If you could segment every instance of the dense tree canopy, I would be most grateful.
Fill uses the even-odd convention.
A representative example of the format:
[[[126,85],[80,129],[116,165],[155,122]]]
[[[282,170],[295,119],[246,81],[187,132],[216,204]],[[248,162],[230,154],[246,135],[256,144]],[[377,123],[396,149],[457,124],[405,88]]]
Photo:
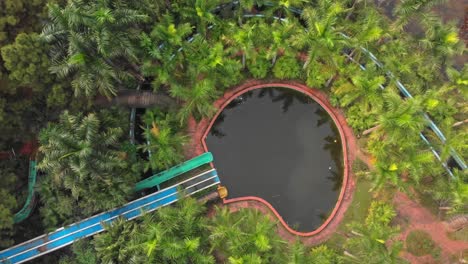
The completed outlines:
[[[449,207],[451,213],[466,212],[467,187],[465,172],[455,170],[452,181],[428,146],[421,139],[421,131],[439,154],[442,162],[450,161],[450,154],[455,149],[466,161],[468,141],[466,137],[468,69],[452,66],[453,57],[467,51],[453,23],[445,23],[431,11],[440,0],[400,0],[391,17],[385,17],[372,1],[327,0],[319,1],[288,0],[284,1],[249,0],[232,3],[216,0],[135,0],[90,0],[44,1],[6,0],[0,3],[0,150],[11,149],[13,145],[40,137],[40,168],[45,175],[40,181],[42,219],[48,227],[57,226],[124,203],[130,196],[143,166],[158,172],[183,161],[186,144],[185,124],[192,116],[198,121],[215,113],[213,102],[230,87],[250,78],[295,80],[320,89],[329,97],[332,104],[342,109],[355,132],[361,136],[366,153],[372,156],[376,168],[368,175],[377,191],[389,186],[405,189],[409,186],[432,196],[439,205]],[[388,225],[395,212],[386,204],[374,203],[365,223],[352,224],[353,236],[344,245],[346,257],[323,245],[309,251],[299,245],[288,245],[274,234],[274,225],[258,212],[246,210],[231,214],[221,208],[213,220],[203,218],[204,209],[190,199],[174,208],[165,208],[137,223],[118,221],[90,244],[79,245],[73,249],[78,258],[64,258],[63,263],[167,262],[213,263],[218,258],[231,263],[256,263],[277,261],[295,263],[398,262],[399,244],[386,245],[396,230]],[[151,91],[166,103],[146,112],[138,124],[144,131],[138,146],[127,145],[127,111],[120,109],[99,110],[91,104],[97,95],[119,102],[118,91],[130,91],[135,89]],[[10,235],[12,210],[17,204],[10,188],[0,185],[1,233]],[[447,137],[441,141],[429,128],[425,113],[437,123]],[[13,184],[17,173],[15,169],[1,169],[3,183]],[[414,97],[403,99],[398,87],[404,84]],[[379,60],[373,63],[368,52],[375,53]]]
[[[85,116],[81,115],[75,115],[65,112],[61,115],[59,124],[51,124],[40,132],[40,151],[42,157],[38,167],[46,173],[48,177],[42,178],[40,192],[43,203],[51,206],[42,207],[42,214],[47,226],[56,226],[64,221],[69,222],[81,217],[123,204],[129,196],[139,176],[138,164],[133,164],[132,154],[124,151],[122,121],[118,116],[107,111],[102,111],[98,113],[91,113]]]
[[[148,109],[143,118],[145,123],[145,130],[144,134],[146,139],[146,144],[143,144],[142,148],[148,153],[149,159],[146,168],[147,171],[150,167],[152,171],[164,170],[176,165],[183,161],[183,149],[188,140],[186,136],[179,132],[182,129],[173,114],[166,114],[156,110],[150,110]]]
[[[125,81],[132,77],[143,82],[143,78],[140,74],[138,68],[134,63],[138,60],[134,37],[138,31],[137,26],[146,20],[147,16],[124,1],[70,1],[63,8],[56,4],[49,5],[49,16],[51,23],[44,28],[43,34],[44,38],[54,45],[51,71],[63,78],[70,77],[73,89],[76,95],[84,94],[91,97],[99,93],[108,96],[115,95],[118,86],[122,86]]]
[[[47,1],[43,0],[26,1],[24,0],[5,0],[0,3],[0,45],[7,43],[13,42],[17,35],[22,32],[38,32],[41,28],[41,21],[46,15],[46,5]]]
[[[14,194],[14,188],[17,177],[12,170],[12,168],[8,168],[3,161],[0,165],[0,179],[1,177],[0,186],[0,247],[4,247],[8,246],[13,242],[11,238],[13,226],[13,215],[17,207],[17,200]]]
[[[48,47],[43,43],[38,34],[34,33],[28,34],[20,33],[16,38],[14,43],[5,46],[1,48],[1,54],[4,61],[4,65],[8,72],[9,79],[23,86],[28,85],[35,91],[40,90],[43,86],[51,83],[52,76],[49,74],[48,69],[51,66],[47,54]]]
[[[393,208],[388,204],[381,202],[373,202],[370,207],[364,223],[351,223],[350,227],[353,234],[353,236],[347,240],[344,246],[347,253],[344,258],[350,263],[406,263],[398,256],[402,248],[402,243],[399,241],[390,241],[397,233],[398,229],[390,225],[391,220],[395,217],[396,214]]]
[[[184,198],[172,207],[165,207],[144,216],[142,220],[137,222],[127,222],[122,219],[115,221],[112,225],[107,227],[107,232],[96,236],[94,241],[74,247],[74,257],[65,257],[62,261],[70,261],[70,263],[79,263],[87,255],[92,263],[112,263],[229,263],[233,264],[242,263],[292,263],[296,264],[309,263],[330,263],[337,264],[341,263],[342,257],[335,251],[325,246],[320,246],[309,251],[300,243],[289,244],[278,236],[275,231],[276,223],[257,210],[245,209],[231,214],[227,208],[217,208],[212,220],[205,216],[205,207],[192,198]]]

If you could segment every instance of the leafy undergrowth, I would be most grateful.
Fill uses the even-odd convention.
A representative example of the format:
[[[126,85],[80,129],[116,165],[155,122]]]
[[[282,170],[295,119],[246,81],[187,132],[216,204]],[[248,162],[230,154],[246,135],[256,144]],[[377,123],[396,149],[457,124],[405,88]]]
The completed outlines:
[[[439,204],[435,201],[433,196],[429,193],[426,193],[418,192],[417,198],[418,196],[418,201],[422,206],[430,211],[433,215],[441,217],[440,216],[441,211],[439,209]]]
[[[447,235],[450,239],[454,240],[458,240],[468,242],[468,227],[466,227],[462,229],[454,232],[451,232],[447,233]],[[468,256],[468,251],[467,254]]]
[[[430,235],[426,232],[421,230],[414,230],[409,233],[406,240],[406,250],[410,253],[415,256],[422,256],[431,254],[436,259],[440,254],[440,248],[436,246]]]
[[[450,256],[449,260],[450,262],[448,263],[468,263],[468,250],[463,250],[465,251],[458,253],[460,254],[455,254],[451,256]]]

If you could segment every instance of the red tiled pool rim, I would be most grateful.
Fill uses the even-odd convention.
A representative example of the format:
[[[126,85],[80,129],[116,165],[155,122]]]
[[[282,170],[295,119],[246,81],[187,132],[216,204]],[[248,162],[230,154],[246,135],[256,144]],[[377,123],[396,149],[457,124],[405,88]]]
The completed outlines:
[[[222,97],[217,100],[214,104],[217,109],[217,113],[210,119],[204,119],[197,123],[192,117],[189,121],[188,126],[189,132],[192,136],[190,155],[193,156],[209,151],[205,142],[206,137],[210,131],[212,126],[225,107],[234,99],[240,95],[246,92],[257,89],[275,87],[292,89],[300,92],[310,97],[327,111],[338,129],[341,138],[344,168],[342,186],[336,203],[331,213],[322,225],[313,231],[309,232],[300,232],[293,229],[287,224],[281,216],[269,202],[259,197],[253,196],[248,196],[229,199],[229,198],[222,199],[224,204],[229,204],[244,201],[256,201],[266,205],[278,219],[283,227],[290,233],[297,236],[306,237],[310,237],[318,234],[324,230],[336,216],[338,211],[348,209],[341,206],[346,192],[354,192],[354,184],[349,187],[350,179],[350,158],[348,154],[348,139],[345,130],[350,130],[344,117],[339,110],[333,107],[328,100],[326,95],[319,90],[311,88],[301,83],[293,81],[276,81],[254,80],[249,80],[240,85],[226,91]]]

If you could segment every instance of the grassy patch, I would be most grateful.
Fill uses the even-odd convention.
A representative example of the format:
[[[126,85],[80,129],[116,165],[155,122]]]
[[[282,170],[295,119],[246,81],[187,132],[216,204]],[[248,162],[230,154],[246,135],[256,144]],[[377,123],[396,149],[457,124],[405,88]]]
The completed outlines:
[[[420,192],[416,192],[418,193],[418,201],[421,205],[427,209],[433,214],[436,216],[439,214],[439,206],[438,204],[429,193]]]
[[[343,221],[341,224],[342,227],[347,224],[356,221],[361,222],[365,220],[368,210],[373,199],[372,195],[369,191],[372,186],[370,182],[362,179],[359,179],[356,185],[356,188],[352,202],[345,214]]]
[[[468,242],[468,227],[466,227],[462,229],[454,232],[447,233],[447,235],[450,239],[454,240],[458,240]]]
[[[440,254],[440,250],[435,244],[431,237],[427,232],[420,230],[416,230],[411,232],[410,232],[406,240],[406,250],[415,256],[422,256],[430,254],[436,259]]]
[[[371,183],[361,178],[357,181],[355,190],[352,202],[349,207],[345,214],[344,218],[341,223],[337,231],[330,239],[324,243],[331,248],[336,249],[340,249],[345,240],[342,234],[346,232],[347,230],[346,226],[350,223],[355,221],[360,222],[365,221],[366,216],[371,203],[373,199],[372,194],[368,191],[371,187]]]
[[[468,263],[468,249],[465,250],[461,252],[450,256],[449,264],[450,263]]]
[[[366,163],[360,159],[358,158],[356,158],[352,166],[352,170],[354,174],[360,174],[358,173],[368,172],[369,170],[369,169]]]
[[[468,262],[468,249],[466,250],[464,250],[459,258],[460,259],[461,259]]]

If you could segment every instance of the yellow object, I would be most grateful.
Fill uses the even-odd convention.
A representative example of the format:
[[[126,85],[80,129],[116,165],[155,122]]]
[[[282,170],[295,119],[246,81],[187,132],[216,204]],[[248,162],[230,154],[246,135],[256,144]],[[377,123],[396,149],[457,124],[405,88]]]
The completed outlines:
[[[458,42],[459,40],[459,38],[457,32],[452,32],[448,33],[445,37],[445,42],[450,44],[454,44]]]
[[[151,132],[155,137],[158,137],[159,135],[159,129],[154,121],[153,123],[152,121],[152,125]]]
[[[218,192],[219,197],[222,199],[226,198],[228,196],[228,192],[226,187],[224,186],[218,186],[217,190]]]
[[[394,171],[398,170],[398,166],[394,163],[392,163],[389,168],[390,171]]]

